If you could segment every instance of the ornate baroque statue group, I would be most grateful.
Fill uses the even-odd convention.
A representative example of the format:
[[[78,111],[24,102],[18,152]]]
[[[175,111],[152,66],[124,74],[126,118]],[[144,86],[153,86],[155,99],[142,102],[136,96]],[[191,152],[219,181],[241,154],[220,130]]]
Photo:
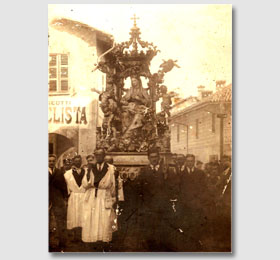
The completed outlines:
[[[168,123],[169,111],[172,103],[171,98],[176,94],[173,92],[168,92],[167,86],[163,85],[165,73],[171,71],[174,66],[179,67],[174,60],[163,61],[157,73],[152,74],[149,69],[150,63],[153,58],[159,51],[152,43],[145,42],[140,39],[140,31],[135,22],[130,33],[131,37],[129,41],[114,45],[111,51],[106,53],[104,60],[99,62],[96,68],[106,74],[106,89],[99,95],[100,106],[104,116],[102,128],[97,134],[97,148],[102,148],[109,152],[146,152],[150,146],[158,146],[162,152],[170,150],[170,133]],[[131,87],[126,89],[123,84],[128,77],[131,81]],[[156,103],[161,97],[161,111],[156,113]],[[141,78],[148,79],[147,88],[143,87]],[[144,50],[146,47],[146,52],[142,51],[138,52],[138,43]]]

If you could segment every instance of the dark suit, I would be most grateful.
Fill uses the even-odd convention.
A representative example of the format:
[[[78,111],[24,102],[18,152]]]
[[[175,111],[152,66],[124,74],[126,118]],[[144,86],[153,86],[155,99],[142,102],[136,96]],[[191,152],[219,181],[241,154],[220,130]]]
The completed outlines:
[[[67,198],[67,186],[63,175],[59,169],[55,168],[54,169],[52,175],[49,171],[49,209],[50,207],[49,214],[49,225],[51,220],[51,215],[53,214],[55,219],[60,245],[64,245],[66,237],[65,235],[66,225],[66,211],[65,198]]]
[[[219,176],[221,177],[220,182],[217,186],[218,192],[218,197],[217,216],[215,229],[217,234],[217,237],[220,242],[220,245],[222,245],[221,251],[231,251],[231,169],[227,169]]]
[[[139,217],[141,237],[146,251],[172,251],[169,246],[168,239],[168,235],[170,232],[170,217],[172,209],[170,200],[172,196],[172,188],[170,184],[168,171],[161,164],[157,170],[153,170],[149,165],[142,170],[138,180],[138,197]]]
[[[202,233],[206,223],[207,218],[206,213],[207,189],[205,175],[203,171],[196,168],[190,169],[186,168],[180,171],[177,170],[177,176],[178,208],[177,214],[178,218],[178,222],[177,223],[179,227],[183,232],[182,233],[180,244],[178,246],[178,250],[183,251],[201,251],[201,241]]]
[[[226,207],[231,207],[231,170],[230,168],[226,168],[220,175],[220,180],[217,186],[219,196],[223,197],[222,198],[222,200]]]
[[[132,180],[128,179],[124,180],[123,187],[124,197],[124,201],[120,201],[119,204],[121,214],[118,217],[118,231],[113,233],[113,239],[114,239],[113,243],[115,251],[123,251],[125,252],[130,251],[134,252],[135,251],[142,251],[142,248],[140,244],[139,232],[140,224],[139,226],[138,215],[139,211],[138,202],[137,189],[138,191],[138,184],[137,179]]]

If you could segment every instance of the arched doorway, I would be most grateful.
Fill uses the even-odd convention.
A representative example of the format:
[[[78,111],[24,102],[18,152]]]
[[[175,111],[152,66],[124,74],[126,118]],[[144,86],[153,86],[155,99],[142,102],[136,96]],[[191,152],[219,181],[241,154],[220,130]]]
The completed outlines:
[[[58,158],[66,151],[73,147],[74,147],[73,141],[63,135],[55,133],[50,133],[49,136],[49,153],[51,154],[55,154],[57,157]]]

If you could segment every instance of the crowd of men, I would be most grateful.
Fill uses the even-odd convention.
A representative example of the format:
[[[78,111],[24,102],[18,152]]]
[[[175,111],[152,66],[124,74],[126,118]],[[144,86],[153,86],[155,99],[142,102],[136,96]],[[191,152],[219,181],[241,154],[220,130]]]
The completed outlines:
[[[82,166],[82,158],[78,155],[71,160],[63,160],[64,165],[60,170],[55,167],[56,159],[55,155],[49,155],[49,184],[50,216],[56,221],[56,230],[59,240],[59,249],[66,250],[69,237],[69,230],[72,230],[72,240],[80,245],[79,251],[160,252],[203,252],[231,251],[231,160],[229,156],[223,156],[220,162],[211,162],[204,165],[199,161],[195,162],[195,156],[191,154],[183,155],[184,154],[173,155],[173,164],[166,165],[160,156],[159,152],[155,147],[148,151],[149,165],[143,168],[137,178],[121,180],[117,169],[113,165],[113,157],[106,157],[104,151],[87,156],[87,165]],[[83,192],[94,195],[92,201],[91,212],[98,210],[95,202],[98,198],[97,194],[103,189],[101,180],[106,178],[106,172],[113,168],[115,180],[112,182],[115,188],[111,196],[116,198],[111,205],[112,213],[107,221],[99,222],[93,217],[88,220],[91,224],[84,224],[85,220],[78,221],[79,217],[84,220],[83,215],[89,215],[85,208],[80,208],[77,204],[82,205],[89,195],[85,195],[79,190],[80,199],[75,202],[75,206],[69,206],[71,193],[76,191],[69,186],[69,176],[73,176],[73,180]],[[74,224],[69,226],[69,219],[73,217],[73,213],[69,214],[69,207],[76,212]],[[97,238],[93,236],[101,226],[107,230],[105,235],[97,234]],[[94,238],[90,240],[83,239],[88,233]],[[105,169],[103,175],[98,170],[101,165]],[[105,206],[103,210],[108,211],[110,207]],[[93,180],[90,186],[90,173]],[[107,202],[104,196],[105,205]]]

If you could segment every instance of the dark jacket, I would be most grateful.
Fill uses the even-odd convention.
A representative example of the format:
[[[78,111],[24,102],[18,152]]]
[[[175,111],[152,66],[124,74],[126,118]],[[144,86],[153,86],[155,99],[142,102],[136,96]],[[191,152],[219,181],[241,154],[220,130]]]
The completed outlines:
[[[138,178],[138,185],[139,207],[147,211],[154,212],[163,212],[166,208],[170,206],[170,200],[172,196],[172,189],[170,183],[168,169],[161,165],[157,171],[153,170],[149,165],[142,169]]]
[[[67,198],[67,186],[64,177],[62,173],[59,169],[55,168],[53,173],[52,175],[49,171],[49,204],[52,204],[53,207],[57,206],[58,207],[64,205],[64,199]]]
[[[231,169],[229,168],[225,170],[224,170],[220,176],[220,181],[217,186],[218,192],[218,194],[225,209],[226,207],[229,212],[231,209]]]
[[[205,175],[203,171],[196,168],[195,167],[193,172],[188,172],[187,168],[185,168],[185,169],[177,174],[177,178],[179,198],[180,202],[185,206],[192,208],[196,208],[203,207],[203,204],[207,196],[206,176]]]

